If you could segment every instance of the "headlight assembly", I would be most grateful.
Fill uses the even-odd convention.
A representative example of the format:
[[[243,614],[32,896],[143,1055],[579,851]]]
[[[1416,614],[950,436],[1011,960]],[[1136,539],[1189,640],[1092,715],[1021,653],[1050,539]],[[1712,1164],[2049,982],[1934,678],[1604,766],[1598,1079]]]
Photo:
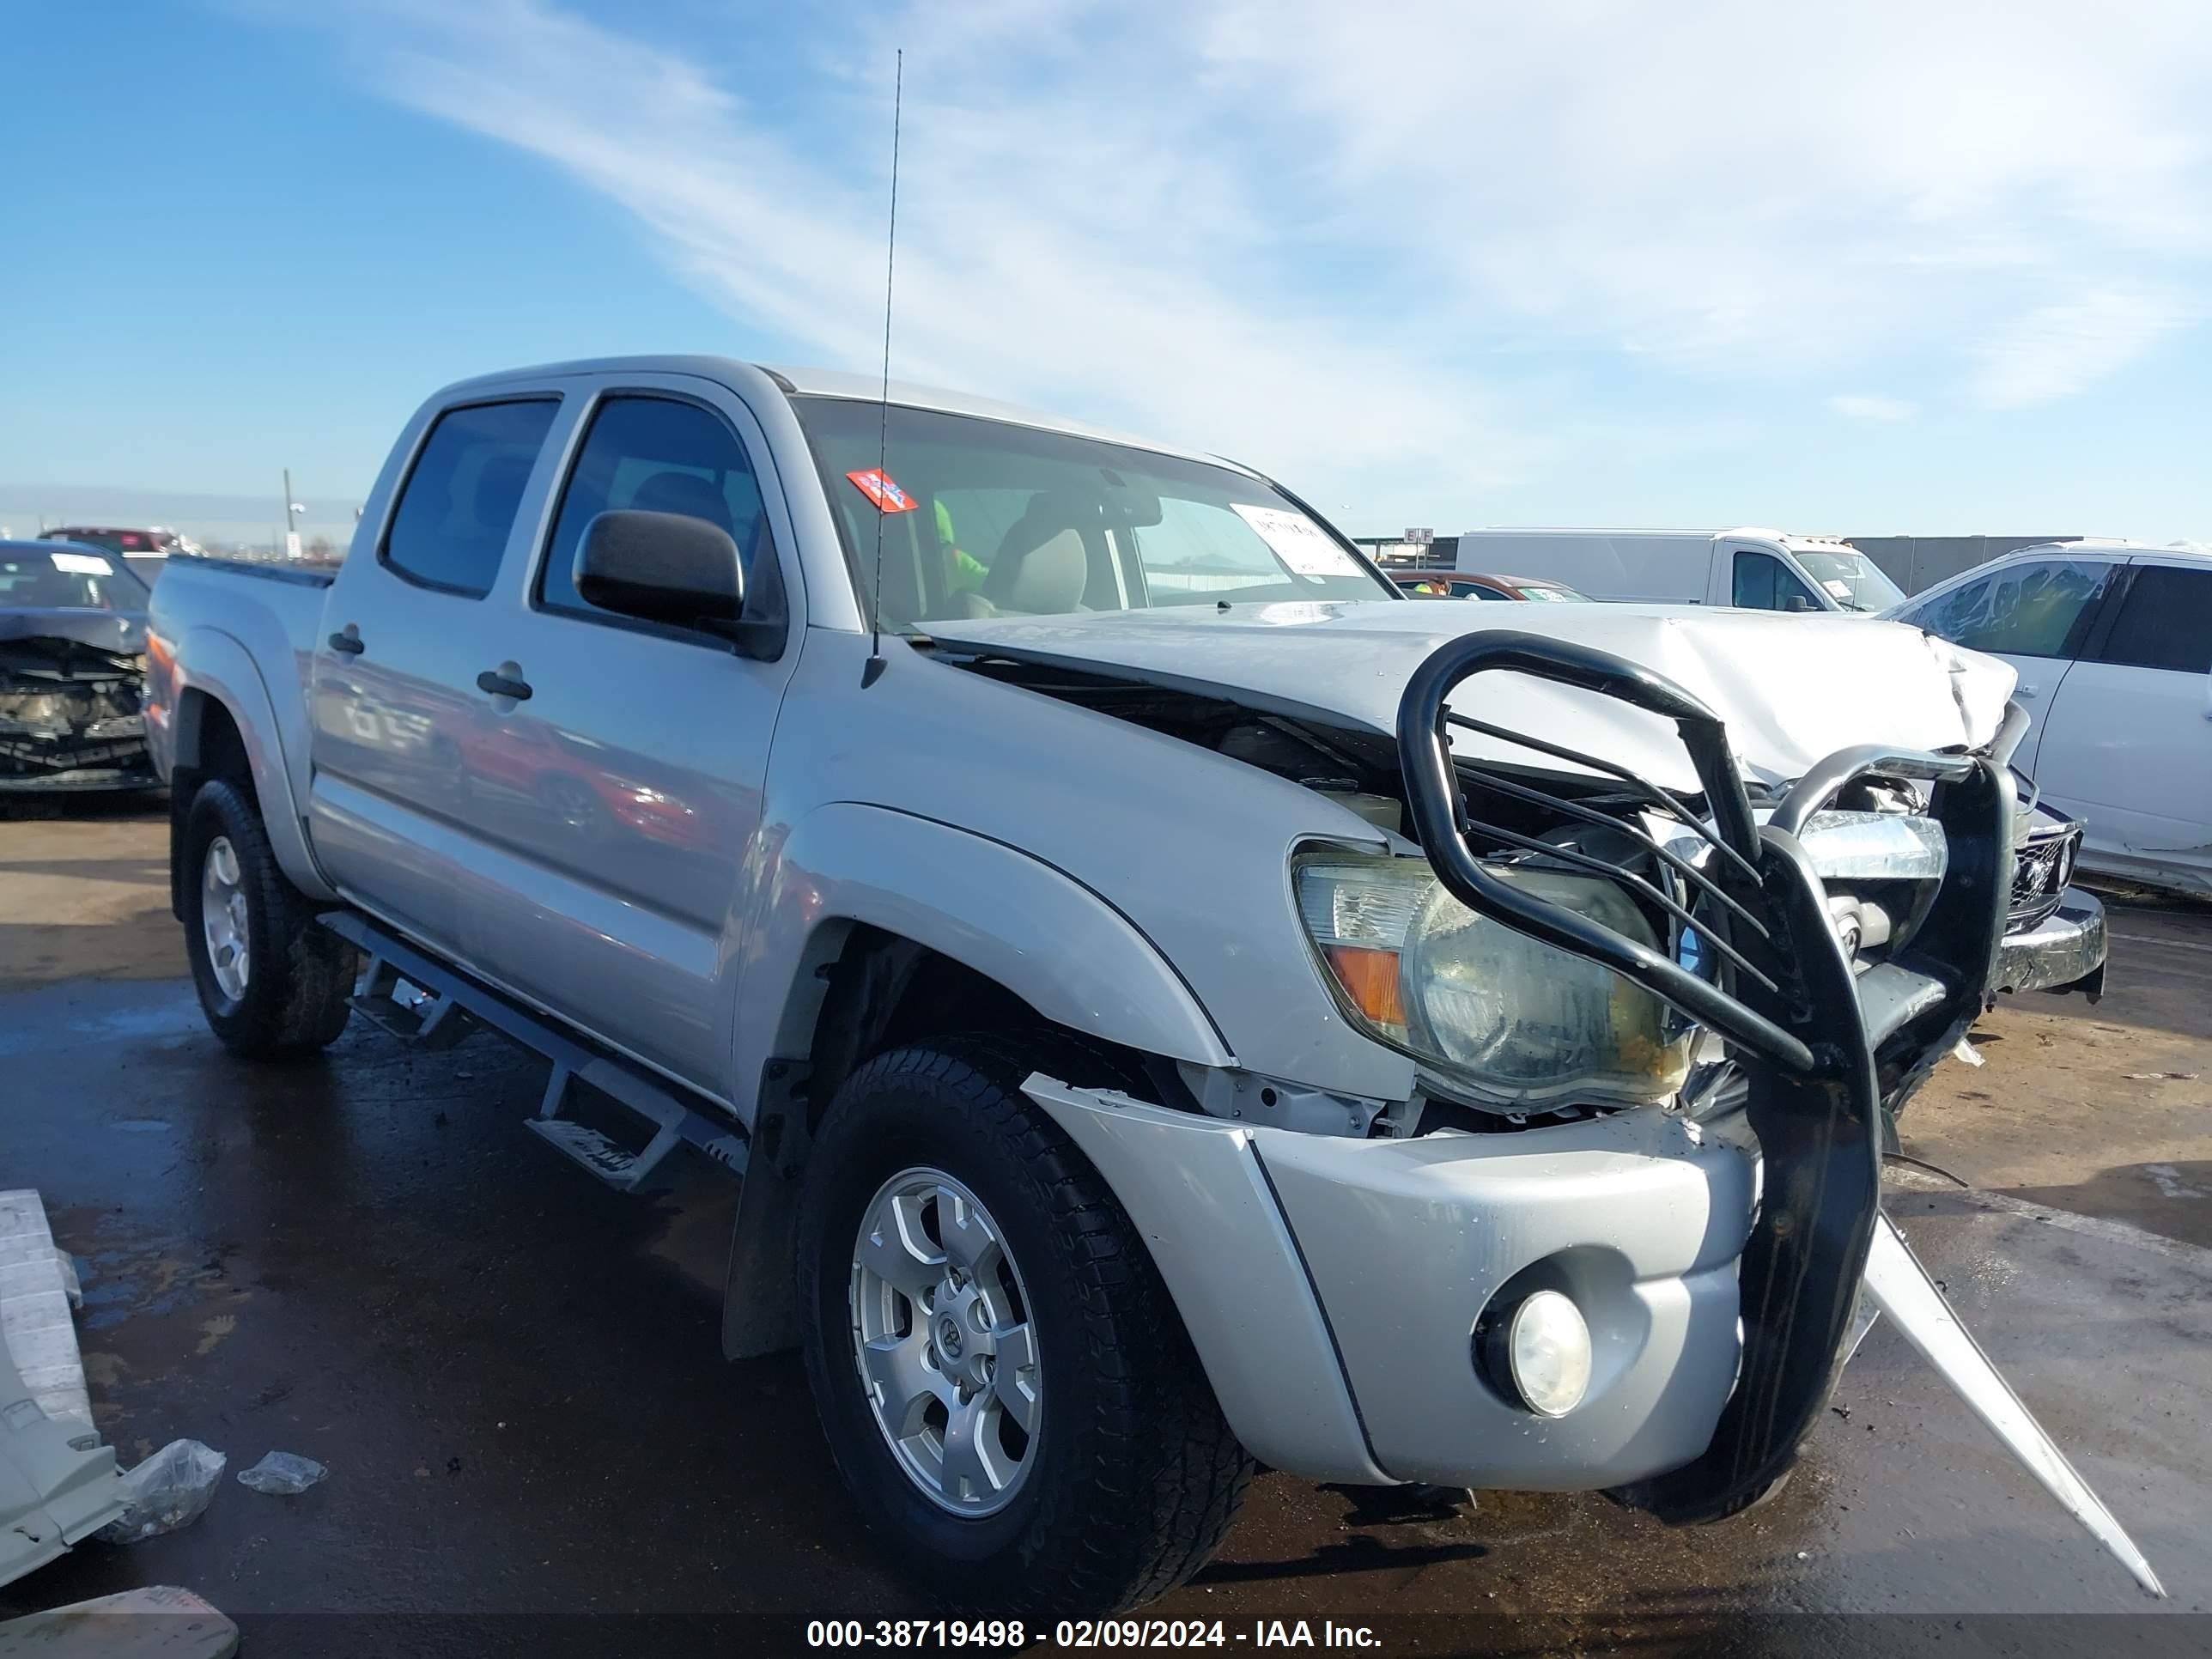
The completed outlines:
[[[1450,896],[1423,860],[1316,848],[1299,858],[1292,876],[1301,916],[1348,1016],[1373,1036],[1420,1060],[1474,1095],[1517,1109],[1583,1099],[1642,1103],[1670,1097],[1686,1078],[1693,1033],[1658,998],[1602,968],[1481,917]],[[1662,943],[1641,912],[1612,881],[1577,874],[1499,864],[1493,874],[1656,949]]]

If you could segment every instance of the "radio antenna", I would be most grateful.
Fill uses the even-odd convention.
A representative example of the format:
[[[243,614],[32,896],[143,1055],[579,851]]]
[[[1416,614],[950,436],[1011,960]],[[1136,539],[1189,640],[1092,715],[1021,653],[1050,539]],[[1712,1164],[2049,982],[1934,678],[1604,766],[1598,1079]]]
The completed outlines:
[[[877,480],[879,491],[887,486],[887,441],[899,144],[902,96],[902,48],[899,48],[895,58],[894,120],[887,245],[884,343],[879,426],[879,452]],[[880,619],[884,556],[884,505],[877,501],[876,552],[871,609],[872,636],[871,654],[864,666],[862,684],[864,689],[873,684],[886,667],[880,647]]]

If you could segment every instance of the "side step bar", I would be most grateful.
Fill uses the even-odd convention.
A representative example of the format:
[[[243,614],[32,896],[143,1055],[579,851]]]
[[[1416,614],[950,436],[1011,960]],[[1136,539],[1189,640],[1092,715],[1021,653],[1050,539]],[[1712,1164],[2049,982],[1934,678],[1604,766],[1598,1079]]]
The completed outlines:
[[[737,1174],[745,1170],[750,1145],[744,1128],[710,1105],[701,1110],[679,1086],[578,1036],[514,1000],[425,955],[390,931],[355,911],[331,911],[320,917],[321,924],[362,951],[365,959],[350,1005],[372,1022],[402,1039],[435,1048],[449,1048],[477,1025],[490,1029],[549,1060],[551,1069],[538,1112],[525,1126],[604,1184],[624,1192],[648,1191],[664,1184],[671,1156],[680,1144],[689,1143]],[[567,1115],[577,1085],[591,1089],[632,1114],[651,1130],[646,1145],[636,1152]]]

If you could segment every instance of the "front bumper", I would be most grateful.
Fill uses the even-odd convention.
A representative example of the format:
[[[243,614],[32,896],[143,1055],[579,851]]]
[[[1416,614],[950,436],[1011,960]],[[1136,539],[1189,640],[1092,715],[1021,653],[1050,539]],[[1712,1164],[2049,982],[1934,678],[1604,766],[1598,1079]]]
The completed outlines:
[[[2067,888],[2056,910],[2032,927],[2006,936],[2001,944],[1990,988],[1998,991],[2083,991],[2093,1001],[2102,994],[2108,947],[2106,915],[2100,899],[2079,888]]]
[[[1443,1133],[1395,1141],[1314,1135],[1168,1110],[1032,1075],[1024,1090],[1075,1141],[1124,1203],[1173,1297],[1229,1424],[1261,1461],[1309,1479],[1372,1484],[1407,1481],[1519,1490],[1590,1490],[1628,1485],[1689,1463],[1711,1443],[1738,1370],[1738,1261],[1753,1223],[1757,1152],[1656,1108],[1509,1135]],[[1472,1343],[1475,1323],[1501,1287],[1517,1296],[1536,1273],[1572,1295],[1591,1328],[1595,1360],[1589,1396],[1565,1419],[1538,1419],[1509,1401],[1481,1375]]]

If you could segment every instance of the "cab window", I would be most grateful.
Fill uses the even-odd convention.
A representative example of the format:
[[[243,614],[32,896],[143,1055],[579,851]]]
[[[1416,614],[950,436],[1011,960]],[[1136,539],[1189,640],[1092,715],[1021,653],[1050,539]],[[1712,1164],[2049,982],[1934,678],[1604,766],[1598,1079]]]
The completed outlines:
[[[544,398],[459,407],[443,412],[431,428],[401,493],[380,552],[381,562],[418,586],[470,598],[482,598],[492,588],[527,483],[558,404]]]
[[[1767,610],[1820,610],[1823,607],[1804,583],[1772,556],[1759,552],[1739,551],[1734,555],[1732,604],[1736,607]],[[1802,602],[1792,607],[1792,599]]]
[[[628,395],[606,398],[598,406],[565,487],[538,582],[538,601],[547,610],[602,618],[609,615],[582,599],[574,585],[574,562],[586,530],[598,514],[611,510],[653,511],[697,517],[730,533],[748,574],[769,539],[759,482],[741,443],[723,419],[701,405],[671,398]]]

